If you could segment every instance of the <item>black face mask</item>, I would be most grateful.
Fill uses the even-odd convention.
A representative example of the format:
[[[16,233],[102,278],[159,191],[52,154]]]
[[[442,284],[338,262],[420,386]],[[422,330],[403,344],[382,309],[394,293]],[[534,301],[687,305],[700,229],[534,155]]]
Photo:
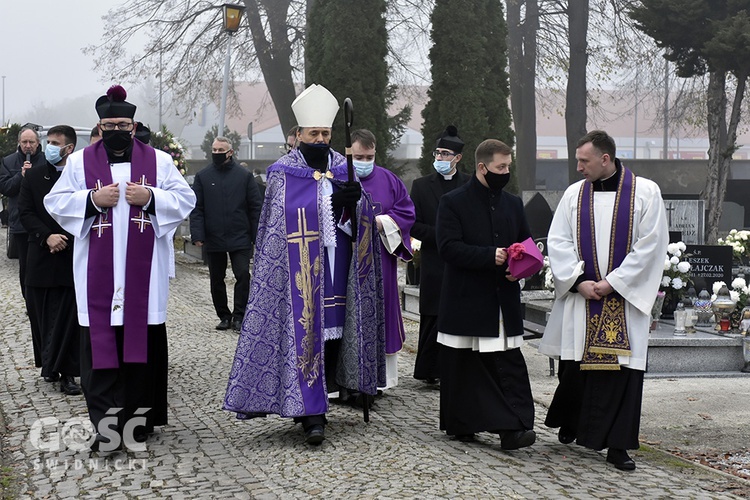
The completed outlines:
[[[129,147],[132,141],[131,132],[118,130],[106,131],[102,131],[102,141],[109,150],[114,151],[124,151]]]
[[[486,181],[490,190],[495,191],[500,191],[506,186],[510,179],[510,173],[498,174],[490,171],[485,167],[486,171],[484,175]]]
[[[214,165],[218,167],[222,167],[227,159],[227,152],[223,152],[221,153],[212,153],[212,160]]]
[[[311,144],[300,142],[298,148],[309,166],[322,172],[327,167],[330,148],[330,144],[320,143],[315,143]]]

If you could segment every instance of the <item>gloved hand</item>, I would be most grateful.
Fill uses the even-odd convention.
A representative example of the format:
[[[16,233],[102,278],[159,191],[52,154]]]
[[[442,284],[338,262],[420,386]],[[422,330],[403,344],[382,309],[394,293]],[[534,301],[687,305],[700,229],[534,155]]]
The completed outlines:
[[[331,203],[334,210],[349,206],[355,205],[361,197],[361,186],[359,182],[345,182],[341,188],[331,194]]]

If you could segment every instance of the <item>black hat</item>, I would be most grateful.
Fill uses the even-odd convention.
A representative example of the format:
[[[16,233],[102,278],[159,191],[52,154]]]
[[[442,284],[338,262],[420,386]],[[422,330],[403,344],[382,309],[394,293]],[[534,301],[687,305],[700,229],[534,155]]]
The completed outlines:
[[[457,128],[453,125],[449,125],[437,140],[436,147],[448,149],[458,154],[463,150],[464,143],[458,135]]]
[[[118,85],[113,85],[108,90],[106,95],[100,97],[96,102],[95,107],[99,118],[118,118],[123,117],[132,119],[136,110],[136,106],[126,101],[127,94],[124,88]]]
[[[145,144],[149,144],[151,137],[151,132],[149,128],[145,126],[142,122],[136,122],[135,138],[139,140]]]

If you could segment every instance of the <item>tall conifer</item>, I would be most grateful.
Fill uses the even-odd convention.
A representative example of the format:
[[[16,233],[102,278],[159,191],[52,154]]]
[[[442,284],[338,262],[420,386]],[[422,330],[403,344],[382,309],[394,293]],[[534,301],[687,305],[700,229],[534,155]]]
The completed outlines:
[[[424,174],[434,172],[432,152],[437,139],[449,124],[455,125],[461,138],[465,143],[459,168],[468,173],[474,173],[474,152],[479,143],[488,138],[500,139],[511,147],[514,143],[509,106],[509,87],[506,69],[507,55],[506,37],[507,32],[501,0],[436,0],[431,19],[433,45],[430,52],[432,83],[428,93],[428,102],[422,113],[423,119],[423,151],[419,166]],[[512,168],[511,190],[516,190],[515,168]]]

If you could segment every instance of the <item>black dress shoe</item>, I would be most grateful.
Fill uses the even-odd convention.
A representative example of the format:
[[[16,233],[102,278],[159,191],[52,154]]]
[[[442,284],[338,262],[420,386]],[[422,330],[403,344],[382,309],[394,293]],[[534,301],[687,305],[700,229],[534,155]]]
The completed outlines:
[[[455,435],[455,439],[458,441],[466,443],[474,442],[475,440],[475,435],[472,433],[468,434],[461,434]]]
[[[63,375],[60,381],[60,391],[67,395],[81,395],[81,389],[79,385],[75,381],[75,377],[67,375]]]
[[[311,426],[305,430],[305,443],[312,445],[319,445],[323,442],[325,438],[324,429],[323,425],[316,424]]]
[[[501,434],[501,448],[504,450],[514,450],[532,445],[536,439],[536,433],[532,430],[520,430],[516,431],[508,431]]]
[[[575,441],[576,437],[575,433],[564,427],[561,427],[558,432],[558,440],[563,444],[569,444]]]
[[[236,319],[232,321],[232,325],[231,326],[234,331],[239,333],[241,331],[242,323],[242,319]]]
[[[56,373],[51,375],[45,376],[43,378],[45,382],[49,382],[51,383],[56,382],[60,380],[60,373]]]
[[[231,319],[222,319],[219,324],[215,327],[217,331],[218,330],[228,330],[231,326]]]
[[[606,461],[614,465],[619,470],[628,471],[632,471],[636,469],[636,465],[633,459],[628,455],[627,451],[623,449],[609,448],[608,451]]]

